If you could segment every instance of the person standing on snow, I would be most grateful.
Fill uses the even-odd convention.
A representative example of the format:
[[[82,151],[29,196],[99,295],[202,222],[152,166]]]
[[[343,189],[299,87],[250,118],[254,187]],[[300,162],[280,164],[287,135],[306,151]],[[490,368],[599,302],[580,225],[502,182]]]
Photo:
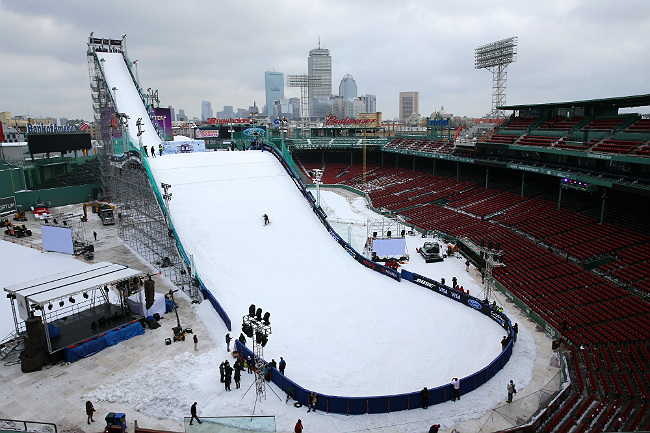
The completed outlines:
[[[284,373],[286,366],[286,361],[282,358],[284,357],[280,357],[279,369],[280,373],[284,375]]]
[[[266,225],[270,223],[269,218],[267,214],[264,214],[263,217],[264,221],[264,225]]]
[[[225,361],[224,369],[225,373],[225,390],[227,391],[231,391],[230,384],[231,386],[233,370],[231,366],[229,365],[228,361]]]
[[[456,398],[460,400],[460,383],[458,379],[459,378],[453,378],[451,382],[451,384],[453,387],[453,396],[452,401],[456,401]]]
[[[242,366],[236,362],[234,366],[234,378],[236,386],[236,390],[240,388],[241,374],[242,369],[243,371],[243,366]]]
[[[245,346],[246,344],[246,339],[243,333],[240,333],[239,340],[241,343],[241,344]]]
[[[312,391],[310,395],[309,400],[308,412],[312,411],[312,409],[315,413],[316,409],[317,397],[316,393]]]
[[[420,395],[421,393],[422,407],[423,409],[427,409],[428,408],[429,396],[429,392],[427,388],[425,387],[421,390]]]
[[[230,352],[230,342],[232,339],[229,334],[228,332],[225,337],[225,339],[227,346],[227,351]]]
[[[197,410],[196,408],[197,402],[194,402],[192,406],[191,407],[191,419],[189,424],[191,425],[193,424],[193,420],[196,419],[200,425],[203,422],[198,418],[197,414]]]

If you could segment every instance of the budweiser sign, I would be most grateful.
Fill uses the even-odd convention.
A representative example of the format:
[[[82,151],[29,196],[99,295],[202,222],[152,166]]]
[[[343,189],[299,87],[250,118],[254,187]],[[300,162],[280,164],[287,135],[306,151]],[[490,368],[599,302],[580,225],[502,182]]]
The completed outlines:
[[[376,119],[356,119],[347,117],[339,120],[337,116],[330,116],[326,118],[326,125],[350,125],[365,124],[369,124],[376,123]]]
[[[225,119],[209,118],[205,120],[207,124],[219,125],[230,124],[246,124],[250,123],[250,119],[244,118],[231,118]]]

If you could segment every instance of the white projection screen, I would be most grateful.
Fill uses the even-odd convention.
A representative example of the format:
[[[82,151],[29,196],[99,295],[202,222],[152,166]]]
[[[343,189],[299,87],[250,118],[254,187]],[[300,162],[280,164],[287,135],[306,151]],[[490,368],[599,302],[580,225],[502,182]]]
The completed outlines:
[[[60,227],[41,225],[41,229],[43,242],[43,250],[70,254],[74,254],[74,251],[72,237],[72,231],[70,228]]]

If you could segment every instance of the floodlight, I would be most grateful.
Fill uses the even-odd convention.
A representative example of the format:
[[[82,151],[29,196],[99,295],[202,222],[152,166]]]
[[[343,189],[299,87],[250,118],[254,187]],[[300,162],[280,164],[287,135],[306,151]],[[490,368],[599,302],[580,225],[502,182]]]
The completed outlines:
[[[88,293],[83,293],[83,297],[86,299],[90,298],[89,297]]]
[[[64,302],[62,299],[59,303],[59,306],[62,307],[64,306]]]
[[[265,325],[269,325],[270,323],[270,312],[266,312],[263,317],[263,320]]]
[[[261,308],[257,308],[256,313],[256,320],[261,321],[262,319],[262,310]]]
[[[76,302],[74,298],[72,297],[70,297],[69,300],[70,303],[74,303]]]
[[[488,68],[508,64],[516,61],[517,51],[517,37],[511,37],[506,39],[501,40],[481,46],[475,49],[475,68],[477,69]]]
[[[251,304],[249,307],[249,315],[250,317],[254,317],[255,315],[255,311],[256,309],[255,304]]]
[[[48,310],[52,310],[53,309],[53,305],[50,303],[48,306]]]

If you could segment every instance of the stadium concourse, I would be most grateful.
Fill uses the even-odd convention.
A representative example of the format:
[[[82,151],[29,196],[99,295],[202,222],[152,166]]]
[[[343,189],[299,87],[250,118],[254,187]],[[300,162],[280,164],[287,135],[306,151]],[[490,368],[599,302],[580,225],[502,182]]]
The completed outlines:
[[[374,272],[357,265],[307,212],[287,206],[298,194],[282,175],[280,166],[267,152],[220,153],[164,156],[153,165],[157,177],[172,180],[174,198],[170,207],[182,237],[187,235],[189,246],[205,242],[209,245],[198,249],[194,255],[203,278],[214,278],[215,294],[224,293],[224,303],[245,304],[261,299],[260,306],[271,305],[270,295],[281,296],[291,289],[285,279],[241,287],[235,278],[256,278],[255,269],[264,268],[263,262],[279,262],[284,275],[311,278],[315,269],[304,263],[331,264],[326,258],[315,259],[313,251],[318,248],[337,258],[339,275],[354,276],[354,290],[362,301],[372,302],[374,310],[363,313],[361,320],[395,322],[396,332],[381,328],[387,335],[368,340],[369,333],[346,328],[341,334],[332,325],[345,323],[352,310],[346,312],[348,297],[343,297],[340,305],[305,304],[313,297],[292,293],[286,313],[278,304],[270,309],[273,332],[266,348],[267,358],[283,357],[288,361],[287,373],[319,391],[404,392],[432,385],[438,371],[445,371],[436,382],[448,382],[465,365],[470,365],[478,344],[466,345],[463,341],[477,335],[486,340],[489,357],[500,351],[500,329],[486,338],[485,331],[476,331],[476,315],[463,316],[469,309],[461,307],[446,310],[447,299],[406,282],[392,284],[408,306],[400,307],[400,300],[384,292],[393,302],[382,305],[371,299],[382,287]],[[86,428],[83,404],[88,398],[95,403],[100,421],[107,412],[126,412],[130,430],[135,419],[140,427],[176,431],[199,431],[206,426],[187,425],[191,402],[199,401],[199,416],[275,415],[278,432],[289,431],[299,417],[310,431],[424,431],[434,422],[463,431],[492,431],[513,426],[516,418],[527,418],[559,387],[557,361],[548,338],[499,295],[507,313],[522,329],[511,360],[491,381],[456,402],[389,414],[352,416],[305,413],[268,392],[266,400],[256,404],[253,391],[241,398],[252,383],[252,375],[243,374],[242,389],[225,393],[218,377],[218,364],[229,357],[223,339],[227,330],[208,302],[192,305],[187,297],[179,296],[181,323],[199,335],[199,352],[194,352],[190,343],[163,344],[176,320],[172,317],[162,318],[163,326],[69,365],[61,364],[33,373],[21,375],[19,365],[3,366],[4,399],[1,412],[3,418],[57,423],[59,429],[99,430]],[[2,287],[28,274],[30,279],[54,266],[61,269],[78,266],[78,261],[55,253],[39,253],[38,222],[27,221],[35,232],[33,249],[0,242],[3,253],[17,259],[2,266]],[[85,231],[98,233],[95,259],[125,264],[145,272],[156,271],[119,241],[116,226],[101,226],[98,218],[90,218]],[[423,239],[409,236],[410,268],[432,278],[457,276],[459,283],[477,295],[480,291],[480,277],[474,268],[466,273],[464,261],[454,258],[428,265],[413,250]],[[231,200],[220,218],[214,210],[188,216],[186,200],[193,203],[205,196],[204,188],[212,189],[219,184],[218,200]],[[363,219],[372,213],[357,201],[346,208],[347,201],[323,191],[323,196],[343,219]],[[201,184],[190,182],[186,169],[216,173],[212,161],[220,164],[226,175]],[[505,385],[511,378],[518,384],[519,396],[513,405],[505,404]],[[225,247],[226,258],[215,263],[197,256],[220,252]],[[156,277],[156,290],[165,293],[173,286],[166,278]],[[405,313],[414,308],[413,315],[425,315],[423,329],[409,329],[418,319]],[[375,346],[386,359],[386,370],[382,372],[381,359],[366,356]],[[228,296],[226,284],[231,284],[246,296],[240,302],[234,293]],[[323,371],[333,374],[338,369],[341,382],[324,381]],[[268,194],[264,181],[274,190],[275,204],[263,200]],[[306,229],[312,241],[295,249]],[[270,215],[271,226],[262,227],[262,209]],[[79,212],[80,206],[71,205],[59,210],[65,213]],[[452,325],[440,335],[435,330],[446,323]],[[319,335],[298,336],[300,332],[317,330]],[[218,238],[237,237],[219,245]],[[321,324],[333,330],[329,337]],[[308,291],[307,283],[296,288]],[[309,316],[300,314],[308,307]],[[200,157],[201,164],[190,161]],[[231,335],[237,336],[237,324]],[[345,340],[355,340],[351,347]]]

